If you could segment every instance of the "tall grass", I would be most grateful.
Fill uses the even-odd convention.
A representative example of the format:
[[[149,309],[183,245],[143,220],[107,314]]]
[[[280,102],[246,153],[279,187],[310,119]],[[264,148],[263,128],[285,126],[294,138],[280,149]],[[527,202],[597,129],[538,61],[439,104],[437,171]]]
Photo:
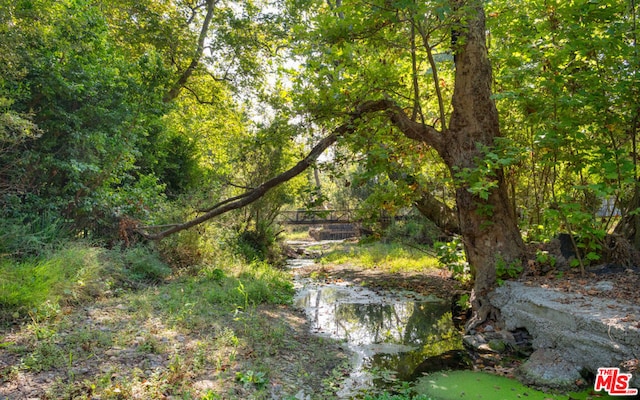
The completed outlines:
[[[10,319],[28,314],[32,315],[47,316],[65,306],[78,304],[111,294],[126,287],[130,287],[137,282],[159,282],[171,273],[171,269],[159,259],[153,251],[147,248],[138,247],[121,252],[117,250],[109,250],[81,242],[67,242],[65,246],[58,249],[44,252],[38,256],[15,258],[4,257],[0,262],[0,319]]]
[[[74,245],[55,252],[48,257],[42,257],[20,260],[4,259],[0,265],[0,305],[14,309],[35,309],[47,302],[54,303],[66,303],[86,300],[108,286],[108,281],[99,280],[102,267],[100,261],[101,250],[80,245]]]

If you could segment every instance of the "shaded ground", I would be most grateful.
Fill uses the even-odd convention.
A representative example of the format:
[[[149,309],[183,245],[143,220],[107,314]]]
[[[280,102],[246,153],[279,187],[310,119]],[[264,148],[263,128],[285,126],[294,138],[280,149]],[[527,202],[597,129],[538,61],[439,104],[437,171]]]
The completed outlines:
[[[583,277],[578,268],[561,272],[555,272],[542,275],[536,274],[535,270],[529,269],[519,280],[528,285],[557,289],[561,291],[603,298],[640,305],[640,267],[631,268],[613,265],[603,265],[587,269]]]
[[[189,319],[189,302],[172,316],[157,313],[145,295],[135,293],[118,298],[104,299],[77,309],[68,309],[60,319],[45,323],[34,321],[2,330],[0,353],[0,399],[58,399],[62,398],[141,399],[187,398],[232,399],[291,398],[297,394],[312,394],[314,398],[330,398],[334,379],[340,378],[340,365],[347,357],[339,344],[310,335],[303,312],[284,306],[259,306],[244,313],[210,314],[210,320]],[[171,296],[162,287],[149,289],[159,298]],[[175,318],[183,318],[185,323],[176,323]]]
[[[431,295],[444,299],[450,298],[456,293],[461,291],[460,284],[451,278],[451,274],[445,269],[430,269],[419,272],[413,271],[402,271],[391,273],[382,269],[373,268],[369,269],[360,268],[347,264],[330,264],[328,265],[314,265],[297,269],[296,273],[302,276],[312,276],[316,279],[328,282],[339,281],[348,281],[356,285],[363,285],[375,290],[401,289],[413,291],[420,294]]]

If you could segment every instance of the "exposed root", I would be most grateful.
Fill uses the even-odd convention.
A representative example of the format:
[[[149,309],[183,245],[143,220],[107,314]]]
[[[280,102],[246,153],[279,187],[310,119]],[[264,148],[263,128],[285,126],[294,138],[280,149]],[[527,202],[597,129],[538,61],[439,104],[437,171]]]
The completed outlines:
[[[470,300],[473,312],[465,327],[465,331],[468,332],[489,321],[498,322],[500,318],[500,311],[490,304],[489,300],[485,296],[481,297],[476,295],[475,291],[472,291]]]

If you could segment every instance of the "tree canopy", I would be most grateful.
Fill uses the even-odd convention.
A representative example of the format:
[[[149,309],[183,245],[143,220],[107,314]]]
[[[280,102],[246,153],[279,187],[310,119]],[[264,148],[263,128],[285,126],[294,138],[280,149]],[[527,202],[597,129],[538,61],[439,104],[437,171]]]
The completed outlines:
[[[460,233],[476,277],[476,311],[484,308],[484,297],[495,284],[497,269],[513,268],[525,261],[524,241],[541,241],[563,231],[571,234],[582,255],[576,262],[582,265],[607,255],[609,232],[631,239],[640,248],[640,186],[638,182],[637,141],[640,110],[636,1],[590,0],[558,1],[465,0],[393,1],[302,0],[252,1],[200,0],[62,0],[1,1],[0,24],[0,204],[4,220],[28,225],[40,221],[64,221],[74,233],[94,237],[117,236],[118,224],[128,221],[146,237],[158,239],[238,208],[237,228],[267,233],[281,208],[306,196],[318,204],[328,198],[308,172],[310,167],[330,177],[337,186],[330,195],[359,207],[363,214],[392,213],[413,205],[449,233]],[[491,310],[484,309],[476,320],[487,318]]]

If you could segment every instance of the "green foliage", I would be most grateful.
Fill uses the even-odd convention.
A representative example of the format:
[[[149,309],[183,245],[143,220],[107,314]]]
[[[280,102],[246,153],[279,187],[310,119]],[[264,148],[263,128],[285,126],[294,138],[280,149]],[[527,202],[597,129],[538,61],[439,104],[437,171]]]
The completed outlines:
[[[434,248],[436,251],[436,255],[440,264],[448,268],[451,272],[453,277],[463,282],[468,281],[471,277],[471,273],[462,244],[462,239],[456,235],[453,239],[447,242],[438,242],[434,243]]]
[[[632,65],[637,65],[637,7],[631,9],[626,2],[601,2],[579,1],[570,3],[538,1],[534,0],[515,8],[504,2],[492,2],[487,5],[488,23],[492,33],[491,55],[495,68],[495,96],[501,115],[503,133],[524,148],[518,169],[510,169],[510,180],[523,218],[522,223],[531,240],[539,240],[570,230],[584,241],[581,246],[597,242],[602,233],[607,231],[618,221],[610,216],[596,219],[595,214],[604,199],[614,199],[617,208],[630,198],[635,183],[634,152],[635,129],[627,128],[637,120],[638,88]],[[594,259],[598,249],[590,248],[584,252]]]
[[[517,259],[507,264],[501,256],[497,254],[495,267],[496,271],[496,281],[498,285],[502,285],[505,279],[510,279],[516,278],[523,272],[524,268],[522,264],[522,261]]]
[[[536,262],[542,265],[549,265],[552,269],[555,268],[557,261],[555,257],[547,252],[548,251],[537,250],[536,253],[535,258],[536,256]]]
[[[22,367],[36,372],[46,371],[59,366],[63,365],[64,359],[64,354],[62,348],[57,344],[51,341],[44,341],[39,343],[38,343],[34,351],[29,354],[22,362]]]
[[[35,256],[47,250],[57,247],[71,236],[67,225],[64,220],[55,217],[54,213],[48,213],[37,217],[27,218],[17,218],[19,217],[0,219],[0,253],[2,257],[10,256],[14,257]]]
[[[268,379],[266,377],[264,372],[255,372],[252,370],[248,370],[245,372],[240,371],[236,373],[236,380],[242,383],[245,387],[253,385],[259,388],[264,387],[268,383]]]
[[[123,281],[123,272],[109,260],[107,251],[82,244],[68,244],[63,248],[51,251],[40,257],[17,260],[6,258],[0,262],[0,302],[5,312],[20,315],[29,313],[35,316],[47,318],[54,317],[62,305],[81,303],[100,296],[114,289],[115,284]]]
[[[420,216],[415,216],[409,215],[404,220],[396,221],[392,221],[391,225],[384,231],[384,240],[393,242],[396,241],[403,243],[416,244],[432,244],[439,233],[438,229],[432,222]]]
[[[234,240],[238,254],[243,256],[247,262],[266,260],[275,261],[276,241],[272,226],[266,226],[261,229],[253,230],[247,230],[239,233]]]

